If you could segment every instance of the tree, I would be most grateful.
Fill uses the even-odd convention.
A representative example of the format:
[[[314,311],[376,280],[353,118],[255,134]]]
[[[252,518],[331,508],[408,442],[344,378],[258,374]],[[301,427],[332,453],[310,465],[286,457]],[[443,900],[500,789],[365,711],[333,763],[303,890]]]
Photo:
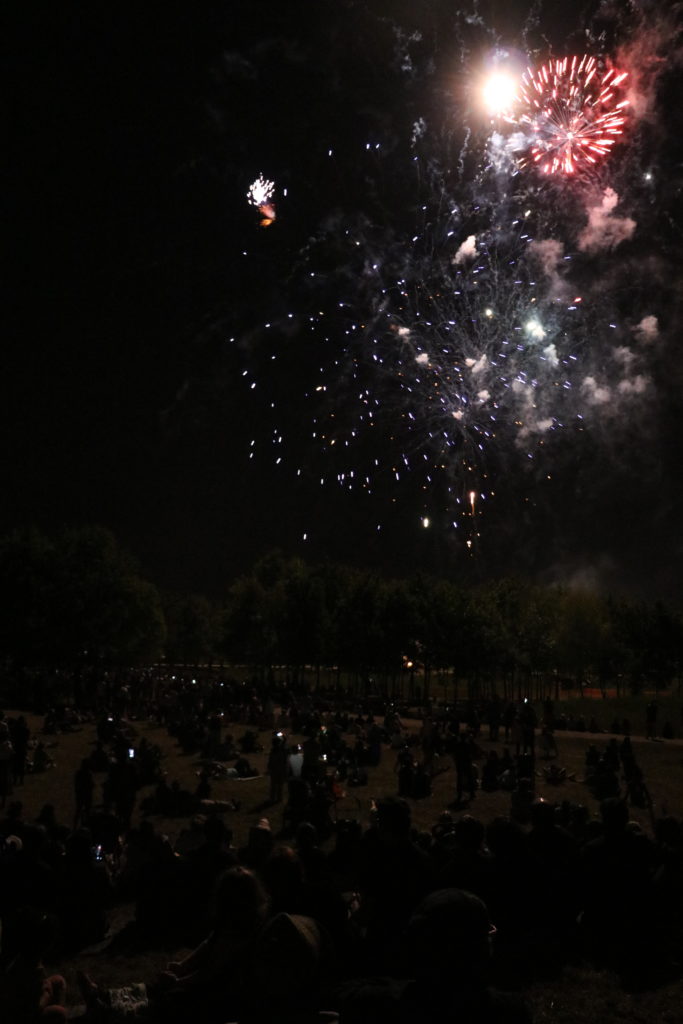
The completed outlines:
[[[238,578],[230,588],[225,605],[220,615],[218,645],[220,653],[233,663],[254,665],[264,669],[272,665],[277,647],[277,636],[275,631],[267,592],[254,576]]]
[[[609,631],[609,620],[605,603],[595,592],[584,590],[570,590],[560,593],[560,610],[558,620],[557,645],[557,656],[561,674],[573,677],[577,686],[581,691],[592,674],[600,672],[600,666],[605,662]]]
[[[215,610],[206,597],[199,595],[186,595],[174,593],[165,593],[162,598],[167,630],[167,637],[165,649],[167,661],[176,664],[196,664],[212,661],[217,645],[217,626]]]
[[[129,664],[159,658],[165,637],[165,623],[158,592],[155,587],[140,576],[134,563],[109,531],[98,527],[68,528],[52,538],[32,529],[18,531],[4,538],[0,545],[0,594],[5,610],[0,638],[3,653],[12,660],[26,664],[50,664],[71,667],[84,661]]]

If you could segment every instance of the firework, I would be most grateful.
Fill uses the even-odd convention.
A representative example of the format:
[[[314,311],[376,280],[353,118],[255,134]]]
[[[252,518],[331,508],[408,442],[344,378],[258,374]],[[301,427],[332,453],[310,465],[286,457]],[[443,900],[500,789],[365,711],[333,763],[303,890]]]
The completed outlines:
[[[453,468],[464,483],[463,469],[483,483],[491,447],[509,449],[510,445],[531,459],[548,438],[572,418],[571,397],[579,363],[573,351],[584,330],[578,305],[542,297],[534,282],[533,251],[526,252],[530,239],[518,222],[494,238],[486,233],[476,237],[476,258],[463,268],[454,262],[432,269],[430,276],[408,301],[397,295],[395,318],[403,322],[393,330],[400,345],[390,342],[381,362],[402,394],[403,443],[407,449],[412,441],[429,454],[425,464],[430,475],[445,470],[449,477]],[[456,486],[451,476],[453,491],[474,518],[478,498],[484,493]]]
[[[272,200],[274,192],[274,182],[265,179],[261,173],[253,182],[248,189],[247,196],[248,202],[257,208],[262,217],[260,224],[263,227],[267,227],[275,220],[276,216],[275,206]]]
[[[497,71],[488,76],[483,85],[482,92],[482,98],[485,108],[491,115],[504,114],[511,110],[517,98],[517,82],[513,76],[503,71]]]
[[[546,174],[573,174],[597,163],[600,158],[606,155],[622,133],[626,118],[625,111],[629,101],[622,97],[622,86],[627,77],[627,72],[618,72],[613,68],[601,71],[595,58],[586,55],[548,61],[536,73],[528,68],[522,78],[519,96],[523,109],[513,122],[531,133],[530,155],[525,162],[535,164]]]
[[[490,530],[491,514],[522,494],[531,508],[575,444],[605,443],[640,411],[648,386],[644,340],[657,332],[644,325],[646,308],[619,322],[621,275],[616,259],[601,273],[600,254],[610,253],[637,230],[628,191],[620,198],[600,174],[602,196],[578,179],[608,156],[629,118],[624,71],[611,68],[607,58],[576,55],[514,75],[515,54],[505,63],[502,53],[494,75],[482,82],[482,99],[491,115],[491,134],[484,140],[481,109],[462,109],[462,131],[452,125],[452,106],[431,123],[419,117],[413,124],[409,167],[364,138],[359,149],[359,178],[343,216],[325,217],[307,238],[288,274],[287,311],[268,312],[260,337],[254,332],[242,349],[251,363],[245,382],[255,401],[253,422],[269,423],[270,443],[252,440],[248,457],[273,463],[281,474],[294,472],[302,487],[340,488],[366,500],[374,530],[408,504],[416,522],[436,538],[452,525],[454,542],[478,554],[478,529]],[[560,187],[539,187],[534,175],[511,173],[510,154],[523,152],[525,163],[562,182]],[[271,201],[273,184],[259,177],[249,193],[253,206]],[[303,422],[310,421],[310,445],[303,459],[296,448]],[[628,57],[629,72],[640,82],[638,62]],[[636,147],[623,158],[637,159]],[[632,331],[641,347],[629,343]]]
[[[257,207],[264,205],[270,201],[274,192],[274,182],[266,180],[261,173],[251,184],[247,193],[247,198],[250,204]]]

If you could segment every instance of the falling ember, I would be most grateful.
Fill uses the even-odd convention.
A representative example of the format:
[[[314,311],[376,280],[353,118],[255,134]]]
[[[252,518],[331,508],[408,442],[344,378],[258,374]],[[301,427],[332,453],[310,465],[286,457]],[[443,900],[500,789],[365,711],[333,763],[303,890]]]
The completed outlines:
[[[628,102],[621,93],[628,72],[618,72],[613,68],[601,72],[595,57],[585,56],[551,60],[535,72],[528,68],[523,76],[518,95],[524,110],[515,118],[507,118],[532,134],[529,155],[523,162],[534,164],[545,174],[573,174],[589,168],[606,155],[622,133],[626,119],[625,112]]]
[[[473,515],[475,514],[475,510],[476,492],[472,490],[469,494],[470,505],[472,514]]]

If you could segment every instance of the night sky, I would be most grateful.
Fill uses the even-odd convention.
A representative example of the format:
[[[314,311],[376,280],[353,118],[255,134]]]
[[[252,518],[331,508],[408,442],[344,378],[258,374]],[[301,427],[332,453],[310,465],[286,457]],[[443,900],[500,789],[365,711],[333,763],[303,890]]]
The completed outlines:
[[[30,523],[46,528],[94,522],[111,528],[156,583],[216,595],[275,546],[313,562],[328,558],[399,575],[422,571],[472,581],[518,572],[545,582],[581,582],[679,601],[683,510],[680,323],[683,36],[677,5],[625,0],[603,3],[349,0],[229,1],[203,4],[10,5],[5,41],[9,139],[5,194],[8,248],[2,414],[3,530]],[[513,147],[516,126],[486,114],[480,102],[482,76],[495,67],[523,68],[584,51],[627,72],[628,124],[613,149],[585,173],[543,176]],[[246,192],[259,173],[274,182],[275,221],[266,228]]]

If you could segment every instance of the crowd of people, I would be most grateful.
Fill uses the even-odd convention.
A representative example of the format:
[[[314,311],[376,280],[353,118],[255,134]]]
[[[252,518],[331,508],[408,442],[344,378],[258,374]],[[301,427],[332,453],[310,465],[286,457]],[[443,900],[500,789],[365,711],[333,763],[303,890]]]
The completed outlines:
[[[0,826],[1,1003],[11,1022],[64,1020],[67,982],[43,965],[106,941],[112,949],[173,947],[193,951],[168,963],[160,974],[114,990],[83,973],[78,981],[89,1021],[146,1019],[204,1024],[347,1021],[357,1024],[392,1021],[526,1022],[532,1018],[520,992],[533,980],[583,959],[619,971],[631,983],[651,984],[678,975],[683,965],[683,824],[676,816],[653,817],[651,835],[630,819],[630,806],[652,808],[630,736],[590,744],[586,751],[584,783],[600,804],[599,818],[567,799],[539,798],[538,779],[562,784],[552,705],[536,710],[530,702],[426,710],[419,729],[407,729],[398,708],[314,702],[303,692],[284,704],[271,692],[229,683],[209,686],[187,679],[169,680],[147,694],[142,708],[126,693],[94,717],[49,709],[44,722],[45,736],[83,726],[93,729],[93,749],[74,773],[72,820],[60,821],[49,803],[31,820],[10,789],[22,786],[27,758],[44,739],[31,736],[24,718],[0,720],[0,741],[7,753],[6,804]],[[236,842],[231,822],[238,803],[216,799],[215,780],[231,772],[246,780],[257,774],[248,759],[262,752],[269,797],[242,842]],[[141,738],[129,719],[132,711],[161,727],[202,765],[194,792],[165,777],[161,747]],[[336,819],[335,806],[348,787],[364,787],[381,763],[393,765],[396,792],[366,803],[369,815]],[[454,769],[451,802],[426,829],[414,825],[414,801],[428,797],[436,774]],[[473,813],[481,793],[496,790],[509,794],[509,814],[488,820]],[[118,934],[108,932],[111,910],[117,903],[134,907],[132,922]],[[187,818],[174,845],[159,828],[154,816]],[[486,740],[503,742],[503,752],[485,748]]]

